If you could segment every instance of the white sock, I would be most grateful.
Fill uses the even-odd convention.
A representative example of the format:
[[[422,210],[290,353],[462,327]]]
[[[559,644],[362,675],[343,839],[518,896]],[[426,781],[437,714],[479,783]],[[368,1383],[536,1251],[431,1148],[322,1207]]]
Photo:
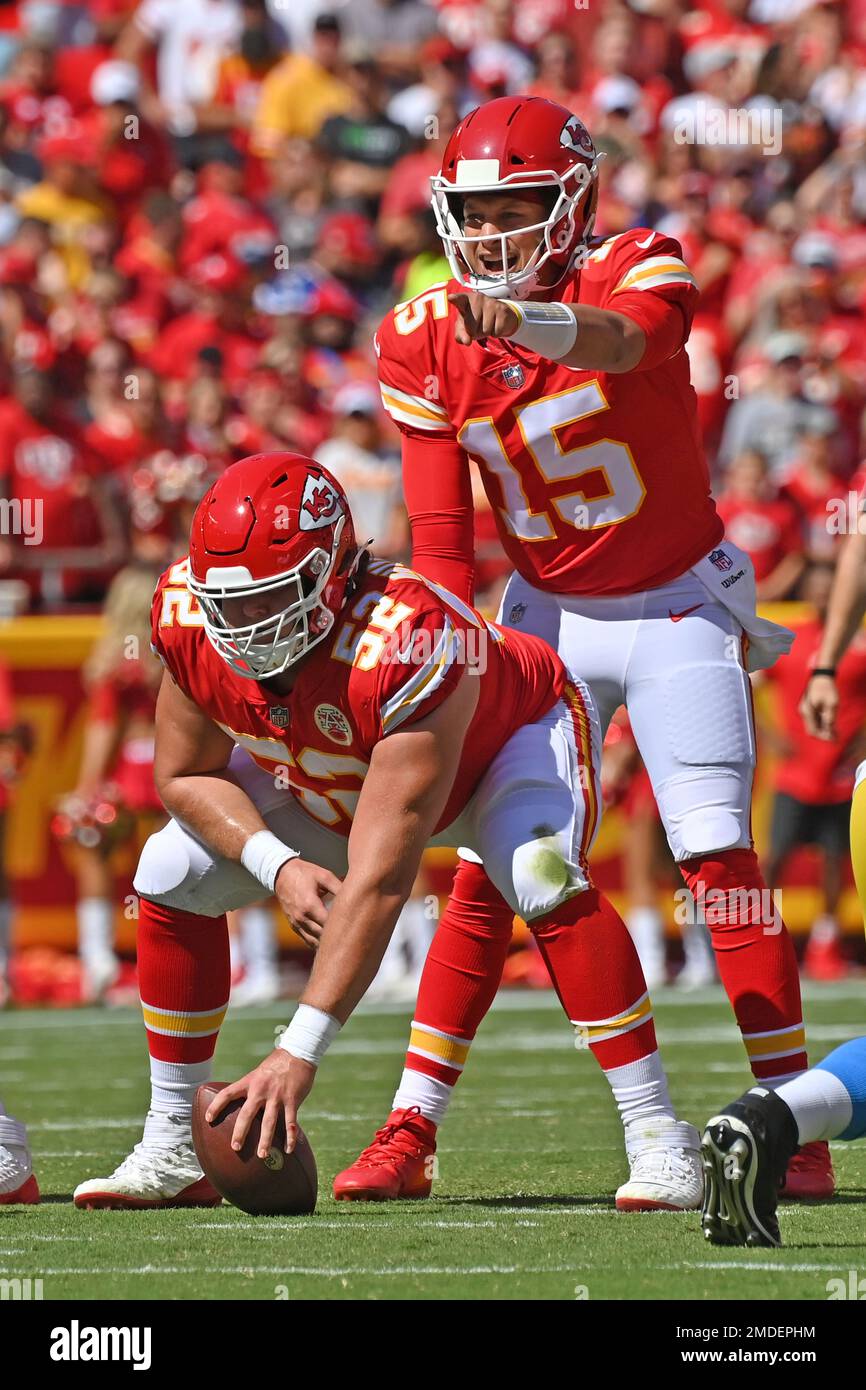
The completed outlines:
[[[609,1083],[627,1135],[629,1127],[639,1121],[676,1118],[659,1052],[657,1050],[637,1061],[607,1070],[605,1075]]]
[[[709,931],[704,922],[700,921],[684,923],[682,930],[682,941],[686,968],[715,969],[715,958]]]
[[[4,975],[8,969],[11,953],[11,930],[13,907],[9,899],[0,899],[0,976]]]
[[[631,909],[627,914],[625,920],[645,972],[656,977],[664,972],[666,959],[663,918],[657,908],[649,906],[639,906]]]
[[[411,898],[406,903],[402,912],[404,930],[403,937],[410,972],[419,979],[437,926],[437,919],[428,915],[426,898]]]
[[[262,906],[252,906],[239,911],[238,918],[240,953],[247,975],[257,978],[275,973],[277,968],[277,949],[274,919],[270,911]]]
[[[816,918],[811,929],[809,940],[819,944],[823,944],[838,939],[840,934],[838,924],[834,918],[826,913]]]
[[[110,899],[90,897],[79,900],[76,909],[79,957],[86,962],[100,959],[114,954],[114,939],[113,906]]]
[[[191,1121],[193,1100],[198,1086],[211,1079],[212,1059],[194,1063],[165,1062],[151,1057],[151,1105],[145,1123],[143,1142],[148,1146],[162,1147],[191,1142]]]
[[[773,1088],[775,1092],[790,1108],[797,1124],[800,1145],[817,1140],[829,1140],[844,1132],[851,1122],[853,1111],[852,1101],[848,1091],[841,1080],[831,1072],[823,1069],[814,1069],[802,1073],[795,1078]],[[755,1084],[760,1086],[768,1084],[762,1081]]]
[[[407,1109],[418,1106],[422,1115],[439,1125],[444,1118],[453,1093],[453,1087],[424,1073],[406,1068],[403,1072],[399,1087],[394,1097],[392,1110]]]

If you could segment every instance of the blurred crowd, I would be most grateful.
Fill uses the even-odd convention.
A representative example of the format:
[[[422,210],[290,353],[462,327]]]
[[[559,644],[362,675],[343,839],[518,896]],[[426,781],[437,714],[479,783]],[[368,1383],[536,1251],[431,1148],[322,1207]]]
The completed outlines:
[[[129,564],[150,576],[182,550],[191,509],[213,475],[249,452],[290,447],[319,457],[347,487],[359,533],[389,558],[408,555],[408,527],[401,501],[398,436],[379,404],[371,335],[385,309],[448,276],[429,204],[429,182],[453,126],[472,106],[497,95],[526,91],[556,99],[582,116],[602,154],[598,234],[646,224],[678,238],[702,292],[688,348],[712,483],[731,539],[753,555],[763,601],[815,596],[846,532],[866,450],[866,0],[235,0],[0,0],[0,612],[55,612],[120,605],[129,631],[146,628],[147,584],[127,585]],[[493,606],[507,570],[481,486],[476,487],[479,600]],[[141,715],[153,697],[148,674],[111,676],[111,652],[101,650],[99,680],[91,673],[94,719],[124,703],[117,690],[132,679]],[[90,749],[80,791],[96,788],[109,766]]]
[[[232,460],[255,450],[293,446],[321,457],[347,486],[361,526],[386,556],[406,549],[395,434],[379,409],[370,334],[383,310],[447,274],[429,207],[429,180],[455,121],[477,102],[525,90],[559,100],[582,115],[603,154],[598,232],[606,235],[643,223],[677,236],[703,292],[689,347],[706,449],[731,538],[755,554],[762,598],[791,597],[809,559],[828,559],[838,538],[826,525],[828,497],[844,496],[863,454],[866,393],[866,4],[768,0],[604,0],[216,0],[25,0],[0,4],[0,475],[7,499],[41,505],[39,545],[5,525],[0,560],[12,601],[41,611],[96,602],[141,532],[172,531],[164,511]],[[495,587],[504,566],[483,503],[478,515],[482,591]]]

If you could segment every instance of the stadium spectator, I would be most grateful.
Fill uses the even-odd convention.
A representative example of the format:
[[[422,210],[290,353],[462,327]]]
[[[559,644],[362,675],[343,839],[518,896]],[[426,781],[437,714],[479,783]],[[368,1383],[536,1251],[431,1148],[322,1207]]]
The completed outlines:
[[[315,457],[334,474],[347,493],[359,535],[372,540],[375,553],[388,558],[408,558],[408,522],[402,500],[401,474],[398,450],[384,442],[378,386],[359,381],[347,383],[336,392],[333,403],[333,425],[330,438],[318,448]]]
[[[843,868],[848,856],[848,827],[855,769],[866,753],[866,634],[862,630],[855,638],[836,671],[840,695],[836,734],[832,739],[818,739],[806,731],[798,708],[820,645],[833,576],[833,566],[824,563],[811,566],[803,583],[803,599],[812,606],[813,615],[796,625],[796,639],[789,656],[763,675],[776,694],[775,717],[761,724],[763,744],[779,758],[773,771],[774,797],[766,877],[771,889],[779,884],[786,861],[795,850],[805,845],[819,847],[823,863],[823,907],[812,927],[804,961],[805,971],[815,978],[831,979],[847,973],[847,964],[842,954],[836,917],[843,880]]]
[[[83,283],[93,263],[88,242],[88,234],[91,229],[110,220],[112,211],[110,202],[99,186],[97,171],[97,150],[93,138],[85,133],[80,124],[64,128],[64,133],[44,138],[37,148],[44,172],[42,180],[18,195],[17,206],[22,216],[36,219],[48,225],[62,265],[65,287],[76,289]]]
[[[328,117],[349,108],[353,93],[342,77],[341,42],[341,24],[333,14],[321,14],[315,19],[310,44],[310,52],[289,52],[263,80],[257,109],[253,119],[251,145],[253,152],[265,158],[275,156],[288,139],[315,139]]]
[[[807,417],[800,436],[797,453],[783,485],[782,494],[793,502],[803,517],[805,550],[810,559],[831,561],[838,538],[827,524],[835,506],[846,493],[846,482],[840,471],[837,451],[834,446],[838,436],[839,422],[835,412],[816,406]]]
[[[729,539],[746,551],[754,563],[759,601],[772,602],[791,597],[798,583],[806,563],[803,548],[803,518],[795,503],[781,493],[769,477],[766,457],[758,451],[745,451],[735,457],[725,473],[722,490],[717,494],[717,504]]]
[[[0,486],[6,499],[18,506],[8,513],[17,524],[13,535],[4,535],[0,544],[0,568],[10,577],[22,579],[29,587],[34,603],[55,604],[66,601],[92,601],[100,595],[99,573],[121,555],[120,521],[107,496],[103,468],[85,443],[80,427],[57,407],[53,399],[54,382],[51,373],[28,365],[13,370],[11,396],[0,403]]]
[[[345,48],[346,78],[351,95],[343,111],[324,120],[316,146],[329,163],[329,182],[334,198],[373,217],[389,180],[391,170],[398,159],[407,152],[410,144],[408,133],[387,115],[385,89],[373,50],[360,40]]]
[[[142,76],[142,109],[148,117],[161,124],[175,137],[180,158],[197,162],[201,148],[207,148],[207,139],[201,145],[196,138],[198,127],[196,108],[209,102],[214,95],[221,60],[235,47],[242,29],[242,12],[237,0],[184,0],[183,5],[171,0],[142,0],[119,37],[116,48],[116,57],[139,66]],[[151,86],[151,55],[156,58],[156,87]]]
[[[761,386],[734,401],[726,417],[720,448],[721,462],[726,463],[744,450],[758,450],[767,457],[773,478],[783,478],[795,456],[798,440],[809,419],[811,407],[802,395],[803,365],[808,343],[803,335],[790,332],[779,332],[771,336],[763,346],[768,366]]]

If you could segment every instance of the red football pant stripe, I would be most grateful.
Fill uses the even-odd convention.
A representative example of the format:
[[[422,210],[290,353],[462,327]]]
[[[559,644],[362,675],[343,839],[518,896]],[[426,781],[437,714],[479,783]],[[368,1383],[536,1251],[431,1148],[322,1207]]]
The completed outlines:
[[[580,777],[584,804],[584,818],[580,853],[582,865],[586,866],[586,858],[594,836],[598,819],[598,802],[597,787],[594,770],[591,723],[582,694],[576,686],[568,681],[563,692],[563,698],[570,713],[578,757]]]
[[[226,916],[207,917],[141,900],[137,936],[139,984],[150,1055],[164,1062],[189,1063],[205,1061],[213,1055],[230,993],[229,937]]]
[[[684,880],[694,896],[697,907],[703,910],[711,936],[720,977],[730,1000],[747,1049],[753,1074],[762,1080],[803,1070],[807,1067],[799,977],[793,944],[782,919],[775,913],[753,849],[737,849],[684,861],[680,866]]]

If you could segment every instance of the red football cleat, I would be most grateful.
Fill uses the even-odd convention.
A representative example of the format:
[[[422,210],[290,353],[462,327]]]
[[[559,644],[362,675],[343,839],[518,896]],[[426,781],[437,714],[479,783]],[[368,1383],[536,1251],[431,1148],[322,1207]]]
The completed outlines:
[[[38,1204],[40,1200],[40,1192],[35,1175],[31,1174],[23,1184],[14,1191],[6,1193],[0,1193],[0,1205],[23,1204]]]
[[[827,1199],[835,1195],[835,1178],[828,1145],[823,1141],[814,1141],[803,1145],[790,1161],[780,1193],[781,1197],[791,1200],[816,1200]]]
[[[419,1107],[393,1111],[383,1128],[378,1131],[372,1144],[361,1153],[355,1163],[338,1175],[332,1184],[335,1200],[358,1201],[379,1201],[428,1198],[431,1192],[436,1141],[436,1125],[421,1114]]]

